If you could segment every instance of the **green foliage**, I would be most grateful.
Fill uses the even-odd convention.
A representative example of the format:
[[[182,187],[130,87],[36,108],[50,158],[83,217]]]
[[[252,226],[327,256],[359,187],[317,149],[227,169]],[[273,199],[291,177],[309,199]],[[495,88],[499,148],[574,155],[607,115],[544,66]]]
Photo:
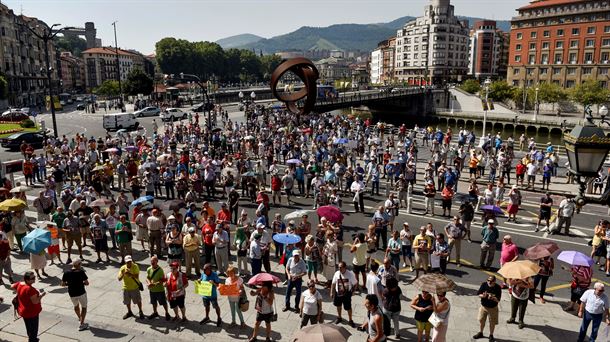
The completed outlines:
[[[80,57],[83,51],[87,49],[87,44],[85,40],[77,36],[57,36],[54,38],[55,44],[57,49],[61,51],[67,51],[71,52],[73,56]]]
[[[607,102],[610,96],[610,92],[608,89],[602,88],[599,82],[595,80],[589,80],[572,89],[569,94],[571,99],[576,102],[584,106],[600,104]]]
[[[538,86],[538,99],[539,103],[556,103],[563,100],[567,99],[567,93],[558,84],[552,83],[543,83]],[[528,96],[532,98],[535,102],[536,92],[534,87],[530,87],[529,90]]]
[[[276,55],[265,55],[261,57],[260,58],[261,65],[262,69],[261,69],[263,76],[264,81],[269,81],[273,72],[282,61],[280,57]]]
[[[97,95],[104,96],[112,97],[113,96],[118,96],[120,92],[119,84],[118,81],[114,80],[106,80],[98,87],[93,90],[93,93]]]
[[[462,83],[463,84],[459,87],[463,90],[471,94],[474,94],[478,92],[481,88],[479,81],[474,79],[469,79]]]
[[[493,82],[490,86],[489,97],[494,101],[499,102],[503,101],[507,99],[512,99],[514,95],[516,89],[503,80]]]
[[[24,128],[33,128],[35,127],[35,123],[30,119],[24,119],[20,124],[21,127]]]
[[[134,68],[127,76],[127,80],[124,86],[124,93],[134,96],[139,94],[148,95],[153,91],[153,79],[147,75],[144,71],[139,68]]]

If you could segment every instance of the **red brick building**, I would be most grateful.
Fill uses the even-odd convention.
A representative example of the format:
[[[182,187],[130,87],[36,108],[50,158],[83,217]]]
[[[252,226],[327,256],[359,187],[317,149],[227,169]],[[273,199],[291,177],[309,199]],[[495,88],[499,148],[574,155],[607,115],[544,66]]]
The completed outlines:
[[[484,79],[488,77],[496,78],[497,77],[505,77],[507,70],[509,43],[509,35],[497,28],[496,21],[490,20],[476,21],[470,32],[470,53],[469,70],[468,74],[473,76],[478,79]]]
[[[532,86],[546,82],[553,82],[565,88],[570,88],[589,79],[596,79],[605,87],[610,87],[610,0],[536,0],[517,10],[520,14],[512,19],[508,73],[507,78],[509,83],[516,86]]]

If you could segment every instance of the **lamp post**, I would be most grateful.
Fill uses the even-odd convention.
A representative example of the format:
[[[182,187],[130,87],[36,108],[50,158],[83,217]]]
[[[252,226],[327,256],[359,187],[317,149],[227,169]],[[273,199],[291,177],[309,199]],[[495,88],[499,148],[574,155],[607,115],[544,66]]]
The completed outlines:
[[[53,98],[53,94],[52,71],[54,70],[51,66],[50,61],[48,44],[55,36],[65,30],[69,30],[74,27],[66,27],[55,30],[52,29],[55,27],[60,26],[60,24],[54,24],[51,26],[45,25],[44,29],[41,25],[36,25],[34,29],[26,25],[26,27],[33,35],[42,40],[44,44],[45,54],[46,73],[50,106],[53,126],[54,135],[57,139],[58,134],[55,110]],[[35,29],[41,29],[41,27],[45,34],[41,34],[35,30]]]
[[[481,139],[484,142],[486,131],[486,122],[488,109],[489,88],[492,82],[490,78],[487,78],[484,82],[485,89],[486,93],[485,98],[485,108],[483,122],[483,127]]]
[[[577,207],[580,208],[587,202],[595,202],[595,200],[585,198],[586,184],[585,177],[597,177],[598,173],[604,162],[610,150],[610,139],[605,136],[604,130],[600,127],[595,125],[591,116],[587,114],[587,120],[584,126],[575,126],[573,130],[569,133],[564,134],[564,142],[569,163],[569,171],[574,174],[579,185],[579,192],[576,201]],[[607,108],[600,108],[601,122],[610,125],[610,123],[604,119],[607,114]]]
[[[116,25],[117,21],[114,21],[111,25],[113,26],[114,32],[115,48],[116,60],[117,68],[116,70],[117,74],[117,78],[119,89],[119,95],[120,99],[119,103],[121,107],[121,111],[123,111],[123,101],[121,81],[121,69],[119,55],[118,45],[117,40]]]
[[[537,120],[537,116],[539,112],[539,107],[538,96],[540,88],[538,87],[536,87],[535,90],[535,106],[534,117],[533,119],[535,123]]]
[[[183,73],[181,72],[179,75],[181,80],[190,79],[200,87],[202,91],[202,93],[205,98],[204,112],[207,111],[208,131],[208,136],[209,146],[211,146],[212,140],[212,131],[211,112],[213,108],[213,104],[210,101],[208,94],[207,87],[203,83],[200,77],[196,75]]]

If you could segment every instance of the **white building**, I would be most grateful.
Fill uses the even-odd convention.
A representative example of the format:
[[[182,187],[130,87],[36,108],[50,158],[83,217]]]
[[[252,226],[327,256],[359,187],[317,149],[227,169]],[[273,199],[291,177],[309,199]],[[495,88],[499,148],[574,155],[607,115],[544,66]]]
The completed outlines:
[[[86,67],[86,87],[90,89],[100,86],[105,80],[117,80],[117,49],[110,47],[103,47],[99,48],[94,48],[83,51],[83,56]],[[144,72],[144,58],[142,55],[129,51],[118,49],[120,72],[121,81],[125,81],[129,73],[135,68],[141,68]]]
[[[398,80],[412,84],[440,84],[452,81],[461,81],[462,77],[468,73],[469,45],[469,31],[467,23],[460,22],[454,13],[454,9],[449,0],[431,0],[424,10],[424,16],[419,17],[405,24],[403,28],[397,31],[395,65],[395,76]]]
[[[370,83],[374,85],[381,84],[382,73],[383,73],[382,69],[383,57],[382,48],[378,47],[377,49],[373,50],[371,54],[370,71]]]

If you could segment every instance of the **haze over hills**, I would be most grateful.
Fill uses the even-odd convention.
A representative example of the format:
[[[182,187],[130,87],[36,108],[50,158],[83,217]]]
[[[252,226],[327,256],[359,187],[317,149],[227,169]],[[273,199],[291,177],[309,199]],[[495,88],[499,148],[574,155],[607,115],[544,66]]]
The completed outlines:
[[[224,48],[241,48],[270,53],[293,50],[305,51],[310,50],[326,50],[369,51],[373,50],[379,42],[395,35],[397,30],[407,22],[415,18],[410,16],[406,16],[386,23],[364,24],[337,24],[326,27],[314,27],[304,26],[292,32],[267,39],[251,34],[243,34],[221,39],[216,42]],[[504,31],[510,31],[510,21],[497,21],[498,27]],[[459,16],[460,19],[468,20],[470,25],[482,18]]]

